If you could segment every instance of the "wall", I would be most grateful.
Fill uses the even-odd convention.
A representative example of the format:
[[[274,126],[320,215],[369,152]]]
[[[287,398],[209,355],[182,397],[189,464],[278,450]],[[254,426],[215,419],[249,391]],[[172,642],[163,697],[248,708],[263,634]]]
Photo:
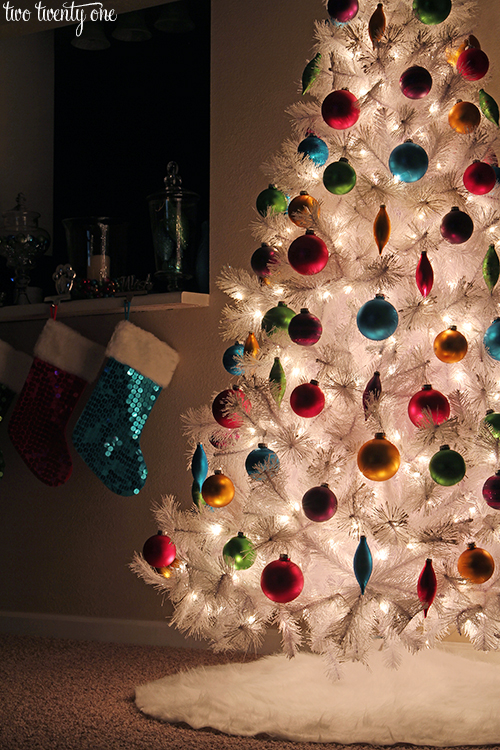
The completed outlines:
[[[213,285],[209,308],[138,314],[132,321],[178,349],[182,359],[172,382],[155,405],[140,441],[150,472],[145,489],[134,499],[120,498],[106,490],[73,451],[74,473],[67,485],[51,490],[33,479],[6,439],[5,425],[0,425],[0,441],[9,468],[0,488],[0,610],[98,618],[161,621],[168,611],[157,595],[129,572],[127,566],[134,550],[140,549],[145,539],[156,530],[149,508],[165,493],[175,493],[182,503],[190,503],[190,481],[180,415],[189,408],[208,403],[212,395],[227,384],[228,378],[220,363],[225,345],[218,333],[220,313],[226,300]],[[291,130],[285,109],[298,98],[298,82],[313,45],[313,20],[326,16],[321,1],[288,0],[287,4],[258,0],[243,6],[240,0],[213,0],[212,5],[211,276],[214,280],[223,264],[229,263],[249,268],[249,258],[256,246],[248,227],[255,215],[254,201],[267,182],[259,166],[277,151]],[[42,323],[0,323],[0,338],[29,353],[42,327]],[[107,317],[70,320],[71,327],[104,345],[119,318]],[[478,33],[489,56],[500,70],[500,57],[496,41],[497,27],[492,22],[489,0],[481,0],[484,12]],[[23,96],[30,97],[32,67],[23,68],[20,54],[19,73],[25,72]],[[0,48],[0,66],[7,65],[12,48]],[[498,79],[489,89],[500,100]],[[70,423],[69,433],[85,401],[85,396]],[[5,139],[6,123],[1,120],[0,143]],[[165,643],[175,637],[165,629]],[[36,150],[40,154],[43,144],[38,142]],[[50,179],[49,171],[39,172]]]

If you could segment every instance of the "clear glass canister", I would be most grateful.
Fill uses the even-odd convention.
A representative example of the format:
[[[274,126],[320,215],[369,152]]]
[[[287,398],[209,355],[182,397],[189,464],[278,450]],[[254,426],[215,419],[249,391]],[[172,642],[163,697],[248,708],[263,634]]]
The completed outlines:
[[[165,284],[168,290],[178,290],[183,288],[183,282],[192,277],[197,245],[197,205],[200,197],[195,193],[182,188],[182,182],[178,172],[178,165],[174,162],[170,162],[167,167],[167,175],[164,180],[166,189],[148,196],[148,199],[156,269],[155,276],[161,283]]]

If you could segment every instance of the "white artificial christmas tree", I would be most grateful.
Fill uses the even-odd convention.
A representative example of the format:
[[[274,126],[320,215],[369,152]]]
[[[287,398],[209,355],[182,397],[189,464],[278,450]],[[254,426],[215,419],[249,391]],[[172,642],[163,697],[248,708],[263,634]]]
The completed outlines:
[[[500,629],[500,419],[500,344],[497,242],[500,235],[496,157],[500,150],[497,104],[488,93],[487,59],[474,35],[475,3],[470,0],[391,0],[383,4],[329,0],[328,19],[316,23],[316,45],[302,76],[302,98],[291,110],[294,131],[278,155],[265,166],[269,186],[258,197],[253,231],[257,248],[245,271],[226,267],[217,282],[232,300],[223,313],[222,332],[229,345],[223,362],[228,373],[212,403],[185,416],[193,483],[193,506],[167,495],[155,511],[158,526],[170,540],[153,537],[131,568],[173,602],[172,623],[187,634],[208,639],[216,651],[257,649],[269,627],[278,626],[286,655],[293,656],[303,645],[324,656],[333,674],[342,660],[368,661],[371,650],[382,648],[386,663],[396,666],[404,652],[431,647],[454,629],[468,636],[478,650],[498,649]]]

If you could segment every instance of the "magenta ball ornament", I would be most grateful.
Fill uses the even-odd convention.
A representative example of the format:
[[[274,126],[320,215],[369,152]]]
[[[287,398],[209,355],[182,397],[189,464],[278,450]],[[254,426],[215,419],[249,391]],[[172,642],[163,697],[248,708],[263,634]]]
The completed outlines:
[[[312,346],[318,342],[322,334],[322,326],[321,322],[317,317],[310,313],[307,308],[302,308],[299,314],[292,318],[289,324],[288,333],[292,341],[297,344],[303,346]]]
[[[323,522],[327,521],[333,517],[337,510],[337,499],[334,493],[329,489],[329,485],[325,483],[310,489],[304,494],[302,501],[302,506],[305,516],[310,520],[316,522]]]
[[[271,275],[273,268],[277,266],[279,262],[279,254],[277,249],[263,242],[260,247],[255,250],[251,257],[251,267],[255,274],[261,277],[267,278]]]
[[[169,566],[174,560],[176,556],[176,547],[168,536],[163,534],[161,530],[158,533],[148,538],[144,544],[142,554],[147,563],[153,567],[157,568]]]
[[[411,66],[402,73],[399,81],[401,90],[405,97],[414,100],[422,99],[430,93],[432,86],[432,77],[428,70],[421,66]]]
[[[332,91],[325,99],[322,104],[321,112],[324,120],[331,128],[338,130],[343,130],[352,127],[358,120],[360,112],[360,108],[358,100],[351,92],[346,89]]]
[[[303,590],[304,582],[303,574],[299,566],[292,562],[286,554],[282,554],[279,559],[268,564],[263,570],[261,576],[261,588],[266,597],[272,601],[278,603],[287,603],[297,598]]]
[[[467,81],[477,81],[484,77],[488,71],[489,67],[489,61],[488,57],[483,50],[473,47],[468,47],[459,55],[457,62],[457,70]]]
[[[442,393],[432,388],[431,384],[425,384],[421,390],[412,396],[408,405],[408,415],[413,424],[418,427],[424,427],[433,424],[437,425],[447,420],[450,415],[450,405],[447,398]]]
[[[333,21],[340,24],[346,23],[352,20],[357,15],[359,8],[358,0],[329,0],[327,7],[328,14]]]
[[[324,269],[328,261],[329,254],[328,249],[324,241],[315,235],[314,230],[307,230],[305,234],[295,239],[291,244],[288,251],[288,260],[292,268],[298,273],[302,275],[315,275]]]
[[[324,408],[325,402],[325,397],[316,380],[312,380],[308,383],[304,383],[295,387],[290,397],[290,405],[295,414],[301,417],[308,418],[312,418],[318,416]]]
[[[475,195],[483,195],[488,193],[496,186],[496,175],[493,167],[485,162],[475,161],[467,167],[464,173],[463,178],[464,185],[469,192]]]
[[[500,510],[500,471],[497,471],[494,475],[490,476],[485,482],[482,489],[483,498],[490,507],[496,510]]]
[[[472,235],[474,229],[474,225],[470,216],[457,207],[453,207],[450,212],[443,217],[440,228],[441,234],[443,238],[452,244],[461,244],[467,241]]]
[[[231,413],[228,409],[230,399],[234,397],[239,399],[245,412],[248,412],[250,408],[250,403],[246,398],[243,392],[235,385],[230,389],[226,389],[218,394],[215,398],[212,404],[212,414],[217,423],[223,427],[230,428],[240,427],[243,423],[241,416],[237,413]]]

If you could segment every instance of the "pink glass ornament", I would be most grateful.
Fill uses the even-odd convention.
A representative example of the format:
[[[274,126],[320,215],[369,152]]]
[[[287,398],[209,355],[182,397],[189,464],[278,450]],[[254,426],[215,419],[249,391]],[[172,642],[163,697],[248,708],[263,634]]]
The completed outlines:
[[[416,274],[416,282],[419,290],[423,297],[427,297],[429,295],[433,285],[434,278],[434,274],[432,266],[428,258],[426,251],[422,251],[421,256],[417,265]]]

